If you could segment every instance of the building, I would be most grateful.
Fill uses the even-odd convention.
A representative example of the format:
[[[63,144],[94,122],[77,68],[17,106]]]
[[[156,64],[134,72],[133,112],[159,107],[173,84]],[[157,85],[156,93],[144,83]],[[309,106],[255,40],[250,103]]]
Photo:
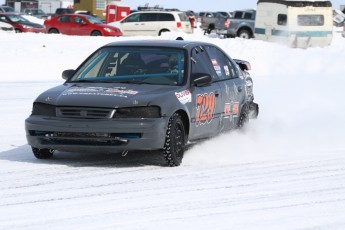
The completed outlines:
[[[6,0],[6,5],[13,7],[17,12],[21,12],[26,8],[38,8],[38,0]]]
[[[115,0],[74,0],[74,10],[82,10],[89,11],[90,13],[104,18],[105,11],[106,7],[109,3],[113,2]]]
[[[18,12],[22,12],[24,9],[29,8],[37,8],[41,9],[46,13],[55,13],[56,8],[72,8],[73,6],[73,0],[6,0],[6,4],[12,7]]]

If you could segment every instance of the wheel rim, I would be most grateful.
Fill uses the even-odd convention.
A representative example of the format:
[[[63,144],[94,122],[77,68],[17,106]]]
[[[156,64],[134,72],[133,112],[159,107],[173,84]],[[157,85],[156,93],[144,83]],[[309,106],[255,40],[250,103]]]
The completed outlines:
[[[249,37],[248,33],[242,33],[241,32],[240,37],[245,39],[249,39]]]

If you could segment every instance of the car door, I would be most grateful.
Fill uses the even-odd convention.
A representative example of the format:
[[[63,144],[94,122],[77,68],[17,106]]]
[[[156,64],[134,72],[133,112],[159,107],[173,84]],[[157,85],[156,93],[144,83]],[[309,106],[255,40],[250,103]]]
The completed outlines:
[[[141,14],[142,13],[136,13],[129,15],[127,18],[123,19],[120,23],[121,31],[122,31],[124,36],[129,36],[140,35],[141,33],[142,27],[141,29],[139,19]]]
[[[223,110],[223,108],[220,96],[220,87],[217,82],[218,78],[213,70],[210,61],[206,52],[201,46],[192,48],[191,59],[191,76],[198,74],[209,74],[213,79],[211,83],[207,85],[201,86],[191,86],[192,98],[191,120],[190,135],[190,139],[195,139],[204,138],[208,137],[213,136],[219,133],[220,124],[220,120]]]
[[[91,33],[89,26],[88,27],[89,22],[85,21],[83,17],[79,16],[73,16],[73,17],[70,30],[71,30],[71,35],[90,35]]]
[[[72,20],[71,16],[67,15],[65,15],[58,17],[58,18],[55,25],[52,25],[52,27],[56,27],[59,31],[60,33],[65,34],[70,34],[71,32],[71,24]]]
[[[214,69],[216,73],[219,78],[218,83],[220,86],[221,99],[221,103],[223,108],[223,112],[221,118],[221,130],[227,130],[235,128],[237,124],[239,118],[240,112],[242,106],[245,101],[245,82],[238,67],[231,58],[228,57],[223,51],[216,47],[212,46],[205,47]]]

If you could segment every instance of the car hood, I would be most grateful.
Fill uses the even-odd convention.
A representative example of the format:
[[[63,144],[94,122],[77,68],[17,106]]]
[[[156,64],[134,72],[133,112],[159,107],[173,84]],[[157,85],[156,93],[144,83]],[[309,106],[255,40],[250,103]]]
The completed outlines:
[[[21,22],[17,24],[19,24],[29,26],[36,28],[44,28],[44,26],[40,24],[29,22]]]
[[[119,84],[88,84],[84,83],[80,84],[72,84],[68,83],[48,90],[39,96],[36,101],[39,102],[53,104],[57,106],[69,106],[102,107],[113,108],[122,107],[139,106],[156,105],[163,101],[165,97],[170,97],[174,96],[177,91],[181,91],[181,89],[174,86],[150,85]]]
[[[3,22],[0,21],[0,28],[12,28],[14,27],[10,24]]]

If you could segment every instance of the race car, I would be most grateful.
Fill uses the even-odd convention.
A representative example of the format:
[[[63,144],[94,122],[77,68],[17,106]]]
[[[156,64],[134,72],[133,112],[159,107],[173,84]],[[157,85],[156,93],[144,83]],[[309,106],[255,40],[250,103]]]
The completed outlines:
[[[75,70],[65,70],[62,74],[65,83],[44,92],[34,101],[31,115],[25,120],[26,138],[36,158],[43,159],[52,157],[55,150],[73,152],[120,152],[152,150],[161,151],[168,166],[177,166],[181,164],[184,153],[189,143],[215,136],[225,131],[240,128],[251,118],[256,118],[259,112],[258,104],[254,103],[253,82],[249,74],[250,64],[246,61],[233,59],[220,48],[213,44],[196,41],[180,40],[123,41],[111,43],[96,50]]]

